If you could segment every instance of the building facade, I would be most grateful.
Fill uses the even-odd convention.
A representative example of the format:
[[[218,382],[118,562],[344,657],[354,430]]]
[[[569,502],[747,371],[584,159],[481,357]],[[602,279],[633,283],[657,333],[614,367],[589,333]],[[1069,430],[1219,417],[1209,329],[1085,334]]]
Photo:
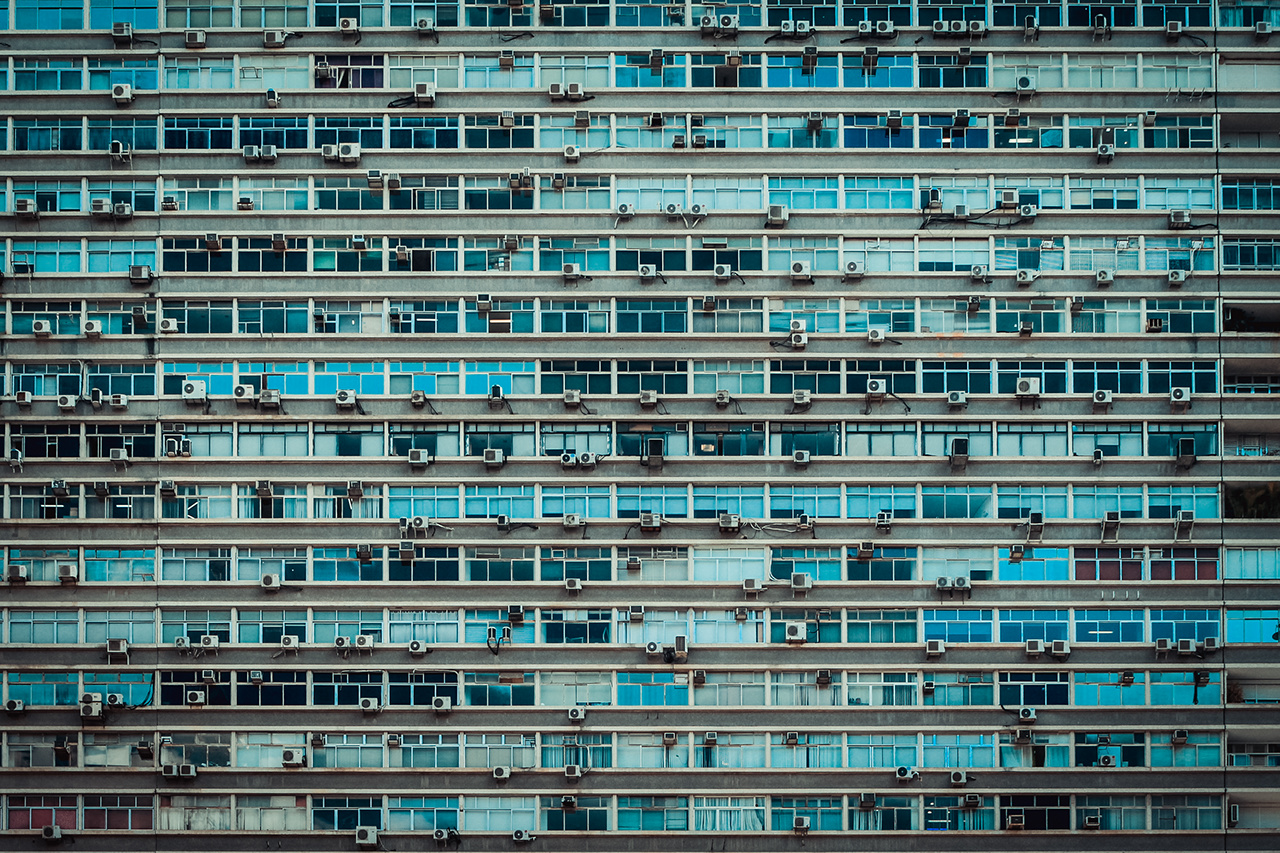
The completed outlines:
[[[759,3],[200,0],[17,0],[1,4],[0,379],[3,598],[0,613],[2,851],[74,841],[77,850],[632,850],[1275,850],[1280,824],[1280,358],[1279,354],[1280,78],[1275,0],[1080,3],[935,0]]]

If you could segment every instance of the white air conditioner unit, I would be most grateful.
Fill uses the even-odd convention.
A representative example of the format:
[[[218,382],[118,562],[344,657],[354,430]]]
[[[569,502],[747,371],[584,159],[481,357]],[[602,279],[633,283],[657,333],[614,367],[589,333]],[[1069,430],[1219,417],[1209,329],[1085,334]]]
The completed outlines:
[[[865,272],[863,264],[859,261],[855,260],[850,260],[845,262],[843,269],[843,277],[846,279],[861,278]]]
[[[967,406],[967,393],[963,391],[950,391],[947,396],[947,402],[949,407],[963,407]]]
[[[305,766],[306,762],[306,751],[302,748],[287,748],[282,751],[282,764],[286,767],[298,767]]]
[[[971,279],[976,281],[989,282],[991,278],[988,265],[973,265],[971,268]]]
[[[1015,389],[1015,395],[1023,397],[1038,397],[1041,393],[1041,379],[1037,377],[1020,377],[1016,380]]]
[[[789,220],[790,215],[788,206],[783,205],[769,205],[767,213],[766,225],[777,226],[785,225]]]
[[[200,706],[206,704],[207,700],[207,692],[202,689],[189,689],[185,691],[185,704],[193,706]]]
[[[713,271],[714,276],[717,280],[724,281],[729,280],[733,274],[733,268],[728,264],[715,264]]]
[[[1186,282],[1189,275],[1188,271],[1180,270],[1169,270],[1167,273],[1167,282],[1171,285],[1179,285]]]
[[[131,84],[119,83],[112,86],[111,95],[117,104],[129,104],[134,98]]]
[[[622,219],[631,219],[635,214],[635,208],[633,204],[629,203],[622,203],[624,204],[619,204],[615,211],[617,216]]]
[[[1109,163],[1115,158],[1115,148],[1114,144],[1108,143],[1103,143],[1098,146],[1096,152],[1096,161]]]
[[[186,30],[184,33],[184,46],[190,49],[195,49],[204,48],[207,43],[207,36],[205,30]]]
[[[357,402],[357,394],[353,391],[345,390],[341,390],[336,392],[334,399],[337,408],[342,409],[355,409]]]
[[[1018,718],[1020,722],[1027,723],[1033,723],[1036,721],[1037,717],[1036,709],[1031,707],[1021,707],[1018,711]]]
[[[129,278],[131,283],[136,284],[146,284],[151,282],[153,278],[152,267],[145,265],[131,265],[129,268]]]
[[[790,586],[795,591],[805,591],[812,590],[814,585],[813,577],[810,573],[804,572],[792,572],[790,576]]]
[[[813,280],[811,261],[792,261],[790,269],[790,273],[792,281],[808,282]]]
[[[358,826],[355,831],[355,840],[357,848],[368,849],[373,849],[379,847],[379,831],[376,827],[366,826]]]
[[[183,383],[181,395],[183,400],[189,402],[205,402],[207,399],[207,385],[205,380],[188,380]]]
[[[1028,75],[1019,75],[1015,81],[1015,93],[1022,95],[1027,95],[1034,94],[1037,89],[1036,77]]]
[[[803,644],[807,641],[808,629],[808,623],[801,621],[791,621],[785,623],[785,642],[789,644]]]
[[[867,335],[868,342],[872,344],[882,344],[886,339],[886,332],[882,329],[869,329]]]
[[[1183,406],[1189,404],[1192,398],[1191,389],[1188,387],[1175,387],[1170,389],[1169,400],[1172,405]]]
[[[57,399],[58,408],[62,411],[67,412],[74,412],[76,408],[77,398],[73,395],[59,395]]]
[[[505,463],[505,454],[502,449],[494,448],[486,448],[483,452],[483,461],[486,466],[491,467],[502,467]]]
[[[359,144],[353,143],[340,143],[337,147],[337,159],[341,162],[345,162],[350,163],[359,161],[361,154],[361,149]]]
[[[926,641],[926,656],[932,658],[942,656],[945,652],[945,643],[941,640],[933,639]]]
[[[1029,284],[1039,279],[1041,275],[1038,270],[1024,269],[1018,269],[1015,274],[1016,281],[1020,284]]]
[[[741,518],[739,514],[725,513],[719,513],[718,522],[719,529],[723,532],[737,532],[741,527]]]

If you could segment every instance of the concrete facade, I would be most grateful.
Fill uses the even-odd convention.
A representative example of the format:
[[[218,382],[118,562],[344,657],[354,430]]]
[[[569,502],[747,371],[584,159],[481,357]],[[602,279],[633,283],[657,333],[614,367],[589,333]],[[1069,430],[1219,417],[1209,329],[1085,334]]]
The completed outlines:
[[[1277,252],[1280,8],[1264,2],[740,4],[589,3],[165,4],[21,0],[2,9],[0,195],[0,407],[8,464],[0,466],[2,851],[74,841],[77,850],[676,850],[1274,850],[1280,825],[1280,467]]]

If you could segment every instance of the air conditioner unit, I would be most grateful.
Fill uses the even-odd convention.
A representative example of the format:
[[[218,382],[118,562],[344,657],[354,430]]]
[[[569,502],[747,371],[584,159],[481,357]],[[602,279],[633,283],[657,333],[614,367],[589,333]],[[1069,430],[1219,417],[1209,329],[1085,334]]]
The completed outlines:
[[[337,159],[341,162],[357,162],[361,156],[361,149],[359,144],[353,143],[340,143],[337,147]]]
[[[1113,755],[1101,755],[1098,759],[1098,766],[1110,768],[1117,766],[1116,757]]]
[[[721,513],[718,518],[718,523],[719,529],[723,532],[737,532],[741,527],[741,518],[739,514]]]
[[[713,271],[714,276],[717,280],[724,281],[729,280],[733,274],[733,268],[728,264],[715,264]]]
[[[855,260],[845,261],[843,269],[843,277],[846,279],[861,278],[865,272],[863,264],[859,261]]]
[[[789,220],[790,215],[788,206],[783,205],[768,205],[766,224],[772,226],[778,226],[785,225]]]
[[[971,279],[977,281],[990,282],[991,278],[988,265],[973,265],[971,268]]]
[[[1035,708],[1029,707],[1023,707],[1018,710],[1018,720],[1024,723],[1034,723],[1037,718],[1037,714]]]
[[[206,651],[215,651],[219,649],[220,645],[220,640],[217,635],[207,634],[199,636],[199,646]]]
[[[185,691],[185,701],[187,705],[197,706],[206,704],[207,700],[207,692],[202,689],[189,689]]]
[[[1018,269],[1015,274],[1016,282],[1020,284],[1029,284],[1039,279],[1041,275],[1039,271],[1027,269]]]
[[[73,563],[58,563],[56,569],[58,581],[62,583],[76,583],[79,578],[79,569],[77,564]]]
[[[1016,78],[1015,85],[1015,89],[1016,93],[1024,95],[1035,94],[1037,87],[1035,77],[1027,75],[1021,75]]]
[[[571,513],[563,516],[562,521],[563,528],[567,530],[576,529],[580,529],[586,525],[581,515]],[[580,581],[579,586],[580,589]]]
[[[945,645],[944,641],[936,639],[926,640],[926,656],[931,658],[935,657],[939,657],[945,654]]]
[[[807,641],[808,629],[808,624],[803,621],[791,621],[785,623],[784,636],[785,642],[789,644],[803,644]]]
[[[134,98],[131,84],[120,83],[112,85],[111,95],[117,104],[126,104],[131,102]]]
[[[811,452],[807,450],[797,450],[792,452],[792,460],[794,465],[801,467],[808,465],[811,460]]]
[[[173,318],[165,318],[160,320],[158,328],[159,332],[166,334],[177,334],[180,330],[178,320]]]
[[[812,590],[814,585],[813,577],[810,573],[804,572],[792,572],[790,576],[790,584],[792,589],[796,591],[805,591]]]
[[[1190,387],[1175,387],[1170,389],[1169,399],[1172,405],[1184,406],[1190,403],[1192,396]]]
[[[1096,161],[1109,163],[1114,159],[1115,153],[1115,148],[1114,144],[1108,143],[1102,143],[1097,147],[1096,154]]]
[[[1021,830],[1025,828],[1025,817],[1021,814],[1008,814],[1005,821],[1006,829],[1013,830]]]
[[[811,261],[793,261],[790,268],[790,272],[792,281],[803,281],[807,282],[813,280]]]
[[[895,769],[895,778],[900,782],[910,782],[919,776],[911,767],[905,766],[900,766]]]
[[[949,407],[962,407],[967,406],[967,393],[963,391],[950,391],[947,396],[947,402]]]
[[[562,273],[565,281],[574,281],[582,278],[583,274],[581,269],[581,265],[577,263],[564,263],[562,266]]]
[[[1189,276],[1188,271],[1180,270],[1169,270],[1167,273],[1167,280],[1170,285],[1179,285],[1186,282]]]
[[[952,786],[959,787],[966,785],[968,781],[968,774],[964,771],[955,770],[950,773],[950,783]]]
[[[146,284],[151,282],[153,278],[152,267],[145,265],[131,265],[129,268],[129,278],[131,283],[136,284]]]
[[[806,816],[793,816],[792,828],[795,833],[802,834],[807,833],[810,829],[810,817]]]
[[[334,399],[337,408],[350,410],[355,408],[357,404],[357,394],[353,391],[345,390],[341,390],[336,392]]]
[[[206,381],[202,380],[188,380],[183,383],[181,396],[184,401],[193,402],[205,402],[207,398],[207,388]]]
[[[1038,397],[1041,393],[1041,379],[1037,377],[1020,377],[1016,380],[1015,391],[1015,395],[1023,397]]]
[[[1025,652],[1028,657],[1035,658],[1041,656],[1045,651],[1045,644],[1042,640],[1036,639],[1028,639],[1025,644]]]

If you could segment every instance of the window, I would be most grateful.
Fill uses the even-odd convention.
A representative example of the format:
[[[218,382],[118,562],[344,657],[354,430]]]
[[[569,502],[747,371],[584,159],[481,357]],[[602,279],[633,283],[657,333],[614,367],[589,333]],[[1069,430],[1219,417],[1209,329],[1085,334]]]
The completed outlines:
[[[923,736],[922,757],[922,767],[974,767],[987,768],[996,766],[996,746],[993,736],[989,734],[961,734],[955,735],[931,734],[926,732]]]
[[[688,673],[656,672],[619,672],[617,676],[618,684],[618,706],[687,706],[689,702]]]
[[[999,698],[1001,705],[1013,707],[1030,706],[1065,705],[1069,703],[1068,689],[1069,673],[1061,672],[1001,672],[999,676],[1000,687]]]
[[[1074,674],[1074,701],[1078,706],[1146,706],[1146,674],[1140,671],[1125,671],[1123,672],[1078,672]]]
[[[1142,610],[1077,610],[1075,618],[1075,642],[1110,643],[1142,643],[1145,638],[1144,614]]]
[[[752,832],[764,830],[765,797],[693,797],[694,831],[723,833],[730,832]]]
[[[924,640],[937,639],[952,643],[961,642],[993,642],[993,610],[935,610],[925,609],[923,612]]]

